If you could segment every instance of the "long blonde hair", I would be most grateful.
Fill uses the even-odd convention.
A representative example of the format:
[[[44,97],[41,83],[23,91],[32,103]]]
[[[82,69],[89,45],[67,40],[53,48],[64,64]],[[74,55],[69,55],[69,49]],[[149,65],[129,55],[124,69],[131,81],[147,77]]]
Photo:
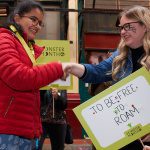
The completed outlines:
[[[150,69],[150,36],[150,10],[148,8],[141,6],[135,6],[131,8],[120,13],[119,18],[121,19],[122,16],[126,16],[127,18],[136,20],[140,22],[141,24],[145,25],[147,30],[144,36],[143,41],[143,46],[145,53],[145,54],[141,60],[140,63],[141,65],[146,67],[149,71]],[[112,78],[115,80],[117,80],[116,76],[124,65],[125,65],[129,50],[129,47],[125,45],[125,43],[122,38],[118,46],[119,55],[114,59],[113,63],[112,74]]]

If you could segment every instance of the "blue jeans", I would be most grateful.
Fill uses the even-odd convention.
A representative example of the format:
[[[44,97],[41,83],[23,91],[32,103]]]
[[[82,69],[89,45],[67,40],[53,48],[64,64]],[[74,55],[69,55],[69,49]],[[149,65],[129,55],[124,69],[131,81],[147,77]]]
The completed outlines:
[[[31,150],[32,146],[32,140],[24,138],[19,136],[11,135],[4,134],[0,134],[0,150]]]

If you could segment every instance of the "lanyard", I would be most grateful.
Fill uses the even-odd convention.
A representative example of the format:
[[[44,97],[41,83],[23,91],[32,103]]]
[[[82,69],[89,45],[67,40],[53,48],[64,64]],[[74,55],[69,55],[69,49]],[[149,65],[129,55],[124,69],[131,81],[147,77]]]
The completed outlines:
[[[32,53],[29,47],[25,41],[22,37],[18,32],[14,26],[12,25],[10,25],[10,29],[15,33],[16,37],[17,37],[24,48],[29,57],[33,64],[34,65],[36,65],[36,61],[35,58]],[[32,45],[31,48],[32,49],[33,49]]]

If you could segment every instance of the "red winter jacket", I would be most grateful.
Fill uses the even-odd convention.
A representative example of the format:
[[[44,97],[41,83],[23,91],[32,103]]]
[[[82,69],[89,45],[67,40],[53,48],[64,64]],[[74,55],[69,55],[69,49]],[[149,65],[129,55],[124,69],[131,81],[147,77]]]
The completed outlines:
[[[62,77],[63,73],[61,64],[55,62],[40,66],[33,66],[31,61],[26,53],[25,49],[23,47],[14,34],[10,31],[4,28],[0,28],[0,134],[11,134],[28,138],[34,138],[40,136],[42,130],[41,126],[40,113],[40,103],[39,88],[44,86]],[[34,45],[35,55],[36,59],[41,53],[43,48]]]

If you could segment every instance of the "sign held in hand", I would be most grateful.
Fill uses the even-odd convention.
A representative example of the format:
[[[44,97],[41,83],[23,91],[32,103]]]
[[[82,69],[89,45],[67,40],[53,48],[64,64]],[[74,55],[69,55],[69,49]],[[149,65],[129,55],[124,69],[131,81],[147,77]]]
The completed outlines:
[[[137,71],[119,82],[97,95],[84,103],[77,107],[73,110],[81,123],[83,127],[91,139],[97,149],[101,150],[102,149],[109,150],[118,149],[126,145],[150,132],[150,108],[149,110],[150,102],[150,73],[144,68],[142,68]]]

